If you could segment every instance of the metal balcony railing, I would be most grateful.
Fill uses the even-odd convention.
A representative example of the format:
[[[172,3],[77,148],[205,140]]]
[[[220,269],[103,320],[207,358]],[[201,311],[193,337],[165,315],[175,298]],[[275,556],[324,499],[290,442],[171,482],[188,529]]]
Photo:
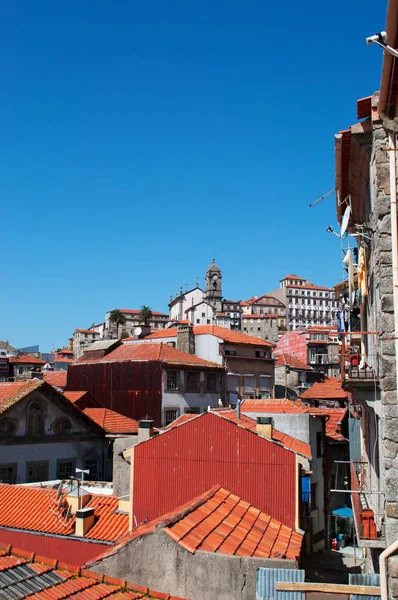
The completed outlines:
[[[369,336],[379,336],[378,332],[351,332],[353,333],[342,332],[341,361],[341,371],[343,379],[353,382],[360,382],[373,381],[378,379],[379,369],[379,355],[374,351],[368,352],[367,348],[373,346],[369,343]]]
[[[384,536],[382,532],[377,530],[374,511],[370,507],[368,499],[369,495],[375,494],[380,492],[367,490],[369,481],[368,474],[369,464],[359,461],[351,461],[350,465],[352,506],[354,515],[354,519],[357,532],[358,538],[362,540],[383,540]]]

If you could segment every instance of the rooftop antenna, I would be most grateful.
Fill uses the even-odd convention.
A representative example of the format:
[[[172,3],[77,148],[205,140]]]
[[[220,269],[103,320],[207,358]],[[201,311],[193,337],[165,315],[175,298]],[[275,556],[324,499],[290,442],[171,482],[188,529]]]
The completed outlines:
[[[309,207],[311,207],[315,205],[336,191],[336,188],[333,188],[333,189],[329,191],[325,194],[320,197],[313,202],[309,204]]]

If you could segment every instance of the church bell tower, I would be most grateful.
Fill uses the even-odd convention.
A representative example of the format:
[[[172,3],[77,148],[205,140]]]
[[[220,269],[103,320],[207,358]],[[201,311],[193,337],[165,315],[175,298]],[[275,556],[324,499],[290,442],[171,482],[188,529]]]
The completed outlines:
[[[208,269],[206,275],[206,288],[205,297],[206,301],[210,303],[218,313],[221,311],[222,291],[222,276],[220,268],[215,264],[215,260],[213,257],[212,263]]]

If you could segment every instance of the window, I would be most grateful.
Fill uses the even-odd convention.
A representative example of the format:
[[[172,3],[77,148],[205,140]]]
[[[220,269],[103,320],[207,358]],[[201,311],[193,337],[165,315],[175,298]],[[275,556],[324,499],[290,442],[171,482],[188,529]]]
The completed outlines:
[[[323,456],[323,436],[322,432],[317,432],[316,437],[317,454],[317,458],[318,458]]]
[[[196,319],[196,324],[200,324],[200,319]]]
[[[244,374],[243,381],[244,389],[244,393],[251,394],[255,393],[254,392],[254,374]]]
[[[186,374],[186,390],[188,391],[197,392],[199,388],[199,373],[196,371],[187,371]]]
[[[210,319],[207,319],[207,324],[210,324]]]
[[[179,415],[179,409],[165,409],[165,417],[164,422],[165,420],[165,426],[169,425],[171,423],[177,419]]]
[[[48,461],[36,461],[34,462],[27,462],[27,468],[26,479],[27,483],[35,482],[44,481],[48,480],[48,473],[49,465]]]
[[[255,353],[255,357],[258,358],[264,358],[265,356],[265,352],[263,351],[256,350]]]
[[[16,483],[17,479],[17,463],[11,463],[9,464],[0,464],[0,482],[10,484]]]
[[[27,432],[28,436],[34,437],[38,437],[44,433],[44,417],[42,409],[38,402],[33,402],[28,406]]]
[[[260,394],[262,398],[270,398],[271,376],[267,374],[260,374],[259,382],[260,388]]]
[[[225,355],[236,356],[237,354],[236,349],[233,349],[229,348],[231,349],[226,349],[225,351]]]
[[[65,434],[70,432],[72,428],[72,426],[71,422],[68,418],[62,417],[58,419],[55,422],[53,427],[54,433],[59,434]]]
[[[167,371],[167,378],[166,389],[169,390],[177,390],[178,388],[178,372],[174,370],[172,371]]]
[[[200,408],[198,407],[188,407],[190,408],[185,408],[184,413],[187,414],[200,414]]]
[[[17,423],[13,420],[8,418],[4,418],[0,420],[0,436],[8,436],[13,435],[16,433],[17,429]]]
[[[201,315],[203,319],[206,315],[205,314],[205,313],[202,312],[202,315]]]
[[[239,375],[235,373],[228,373],[227,376],[227,391],[230,392],[238,392],[239,380]]]
[[[206,382],[206,391],[209,392],[216,392],[217,390],[217,375],[218,374],[209,372],[207,373]]]
[[[18,369],[18,373],[19,375],[23,375],[24,371],[24,368],[23,367],[19,367]]]
[[[67,479],[75,476],[76,461],[73,457],[68,459],[59,459],[57,462],[57,479]]]
[[[87,477],[89,480],[94,481],[98,479],[99,478],[98,463],[98,459],[86,459],[84,462],[84,468],[85,470],[89,470],[89,475],[88,473]]]

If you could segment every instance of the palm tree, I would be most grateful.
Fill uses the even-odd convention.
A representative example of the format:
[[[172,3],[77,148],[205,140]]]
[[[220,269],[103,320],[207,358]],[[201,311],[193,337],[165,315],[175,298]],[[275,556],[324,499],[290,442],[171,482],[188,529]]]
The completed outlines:
[[[149,306],[141,305],[141,310],[139,315],[140,319],[144,324],[146,326],[148,326],[148,321],[152,318],[153,314],[151,309]]]
[[[115,309],[110,312],[109,320],[116,325],[116,330],[117,338],[119,338],[119,327],[120,325],[124,325],[126,323],[126,319],[124,315],[121,311],[120,309]]]

